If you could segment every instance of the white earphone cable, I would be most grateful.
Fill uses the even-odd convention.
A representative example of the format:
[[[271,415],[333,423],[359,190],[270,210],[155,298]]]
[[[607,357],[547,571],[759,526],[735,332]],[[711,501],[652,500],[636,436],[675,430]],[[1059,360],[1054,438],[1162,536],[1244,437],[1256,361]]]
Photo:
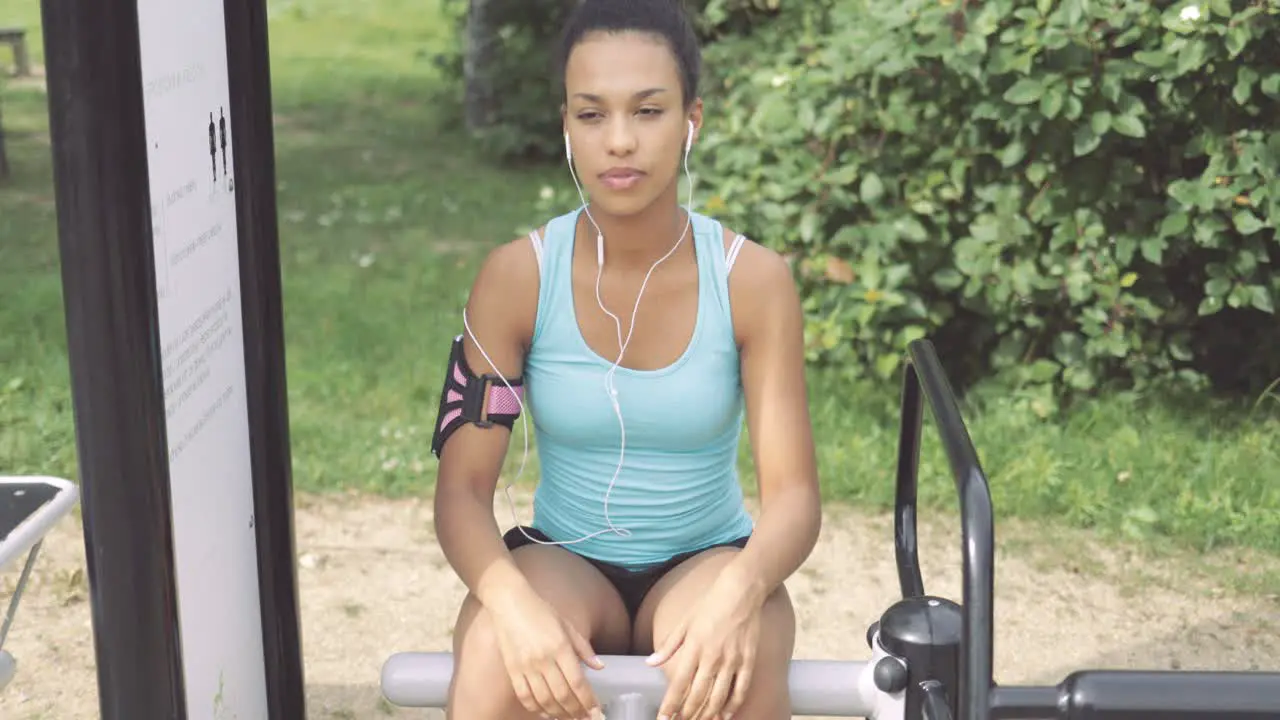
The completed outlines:
[[[673,255],[690,231],[692,223],[693,179],[688,167],[688,160],[693,138],[694,124],[689,120],[689,133],[686,140],[683,163],[688,183],[688,203],[685,209],[687,218],[685,228],[670,250],[652,265],[643,280],[633,308],[630,325],[625,340],[622,335],[621,320],[605,307],[599,292],[603,268],[602,232],[592,216],[584,194],[573,167],[571,147],[566,133],[566,156],[571,174],[583,204],[581,208],[597,231],[598,257],[595,291],[598,307],[615,321],[620,352],[605,375],[605,389],[619,422],[620,434],[619,460],[603,499],[605,520],[609,527],[574,540],[564,541],[546,541],[531,537],[518,520],[510,490],[515,481],[523,474],[527,461],[529,448],[527,414],[525,406],[508,381],[485,351],[470,327],[465,307],[463,311],[464,326],[470,338],[489,365],[512,393],[520,407],[524,440],[524,450],[517,474],[504,488],[512,514],[513,525],[530,541],[546,545],[564,545],[575,544],[610,532],[623,537],[631,536],[629,530],[615,526],[609,514],[609,497],[620,475],[625,459],[626,437],[625,425],[614,382],[614,377],[622,362],[634,332],[639,306],[649,279],[658,266]]]

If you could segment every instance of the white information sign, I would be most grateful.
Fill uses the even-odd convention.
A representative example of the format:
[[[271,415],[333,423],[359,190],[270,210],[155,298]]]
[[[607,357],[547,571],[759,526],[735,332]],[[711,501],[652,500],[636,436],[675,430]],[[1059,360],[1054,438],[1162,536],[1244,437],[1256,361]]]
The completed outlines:
[[[188,715],[193,720],[257,720],[268,716],[259,595],[241,311],[239,260],[229,104],[230,100],[223,0],[138,0],[141,62],[155,248],[155,263],[169,456],[178,608]]]

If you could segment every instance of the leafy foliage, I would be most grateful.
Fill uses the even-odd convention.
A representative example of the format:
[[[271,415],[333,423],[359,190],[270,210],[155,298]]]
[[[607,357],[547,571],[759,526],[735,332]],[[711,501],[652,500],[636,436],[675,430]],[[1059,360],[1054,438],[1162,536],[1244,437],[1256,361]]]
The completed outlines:
[[[695,0],[706,49],[707,126],[695,157],[704,209],[792,258],[805,297],[808,359],[855,375],[891,379],[900,371],[905,343],[926,335],[940,344],[958,384],[992,376],[1042,416],[1066,399],[1113,383],[1207,385],[1256,393],[1280,373],[1280,339],[1275,307],[1280,294],[1280,5],[1259,0],[1206,0],[1176,3],[1135,0],[820,0],[781,4],[774,0]],[[559,156],[559,115],[547,104],[558,86],[543,73],[566,3],[559,0],[492,0],[512,3],[510,24],[504,28],[503,117],[487,135],[497,153]]]
[[[700,148],[703,182],[717,188],[706,208],[794,258],[807,303],[809,359],[888,379],[899,371],[905,343],[926,334],[947,346],[948,365],[970,379],[995,372],[1045,414],[1074,391],[1093,391],[1106,381],[1202,383],[1213,378],[1236,389],[1258,389],[1277,374],[1280,352],[1275,306],[1280,294],[1280,173],[1280,8],[1261,2],[1152,3],[1139,0],[869,0],[837,3],[812,0],[748,35],[720,41],[709,49],[709,67],[720,70],[711,125]]]

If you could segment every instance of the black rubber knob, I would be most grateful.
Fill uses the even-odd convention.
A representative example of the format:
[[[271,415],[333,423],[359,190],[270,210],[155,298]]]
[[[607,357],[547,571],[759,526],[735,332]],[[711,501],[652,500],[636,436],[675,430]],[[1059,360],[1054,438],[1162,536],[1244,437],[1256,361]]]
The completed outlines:
[[[901,691],[907,686],[908,674],[905,665],[895,657],[883,657],[877,663],[873,671],[873,677],[876,687],[883,692],[893,694]]]
[[[879,628],[879,621],[874,621],[869,627],[866,634],[866,639],[868,647],[874,649],[874,640]]]

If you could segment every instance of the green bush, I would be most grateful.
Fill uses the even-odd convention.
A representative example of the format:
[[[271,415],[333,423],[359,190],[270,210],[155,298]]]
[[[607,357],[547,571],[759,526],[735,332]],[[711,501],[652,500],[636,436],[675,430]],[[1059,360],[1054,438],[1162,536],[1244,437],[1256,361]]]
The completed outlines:
[[[1260,0],[1168,3],[1139,0],[862,0],[809,0],[785,6],[779,18],[708,47],[708,125],[697,154],[704,208],[793,258],[805,299],[809,359],[888,379],[899,373],[906,342],[927,335],[940,344],[958,384],[995,373],[1045,415],[1063,398],[1117,381],[1149,387],[1154,381],[1220,385],[1253,392],[1280,374],[1280,339],[1275,308],[1280,292],[1280,6]]]

